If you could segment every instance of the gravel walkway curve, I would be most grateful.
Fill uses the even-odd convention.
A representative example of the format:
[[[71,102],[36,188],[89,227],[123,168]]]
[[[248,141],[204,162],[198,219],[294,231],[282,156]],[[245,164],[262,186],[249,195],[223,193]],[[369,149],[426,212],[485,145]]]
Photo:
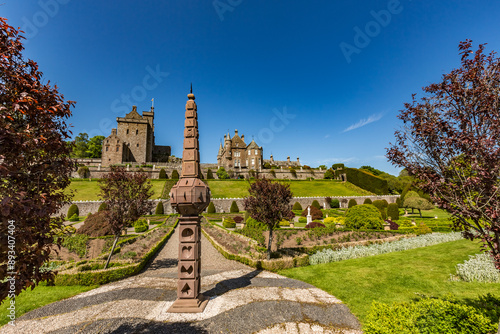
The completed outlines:
[[[51,333],[55,334],[86,333],[289,333],[362,333],[357,319],[341,301],[325,292],[306,283],[252,268],[235,261],[227,260],[202,235],[202,293],[210,299],[204,313],[194,314],[166,313],[167,310],[176,298],[177,274],[178,228],[150,265],[140,274],[120,281],[108,284],[65,300],[53,303],[27,313],[16,320],[16,326],[2,326],[0,333]]]

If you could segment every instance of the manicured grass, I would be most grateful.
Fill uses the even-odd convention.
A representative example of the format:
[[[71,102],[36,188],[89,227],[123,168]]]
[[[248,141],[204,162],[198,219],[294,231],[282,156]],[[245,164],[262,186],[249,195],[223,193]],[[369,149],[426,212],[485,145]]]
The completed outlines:
[[[66,194],[67,193],[72,190],[74,191],[74,196],[72,200],[75,201],[99,200],[98,195],[100,191],[99,183],[96,179],[89,181],[85,179],[72,180],[72,181],[68,188],[65,189]],[[157,199],[161,196],[165,182],[165,180],[149,180],[153,186],[152,189],[154,193],[151,199]]]
[[[454,282],[449,280],[451,274],[455,274],[455,267],[457,263],[462,263],[472,255],[479,252],[479,243],[466,240],[460,240],[423,248],[325,264],[296,268],[280,271],[282,275],[309,283],[341,299],[359,319],[363,324],[373,301],[386,303],[410,301],[420,294],[439,297],[451,294],[458,299],[474,298],[489,293],[500,297],[500,284],[492,283],[482,283]]]
[[[370,193],[349,183],[345,183],[329,180],[318,180],[306,181],[303,180],[299,181],[289,181],[292,193],[295,197],[316,196],[331,196],[346,196],[369,195]],[[206,180],[211,190],[212,197],[217,198],[240,198],[248,196],[249,181],[243,180]]]
[[[439,218],[447,218],[451,217],[451,216],[447,211],[440,209],[436,207],[437,208],[435,208],[431,210],[422,210],[422,218],[435,218],[436,216]],[[408,209],[408,216],[405,216],[405,218],[420,218],[420,216],[418,212],[418,210],[414,210],[414,214],[411,214],[411,209]],[[404,209],[400,209],[400,217],[403,217],[404,213]]]
[[[71,297],[77,294],[96,288],[98,286],[46,286],[43,283],[32,290],[23,291],[15,300],[16,302],[15,306],[16,308],[16,318],[19,318],[23,314],[32,310],[53,302]],[[6,309],[10,306],[10,299],[6,299],[0,306],[0,326],[9,322],[10,320],[7,316],[10,311]]]

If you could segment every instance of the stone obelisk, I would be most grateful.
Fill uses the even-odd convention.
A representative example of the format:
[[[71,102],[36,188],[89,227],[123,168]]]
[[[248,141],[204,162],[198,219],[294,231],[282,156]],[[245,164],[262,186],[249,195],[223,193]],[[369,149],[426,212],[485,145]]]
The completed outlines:
[[[201,229],[200,225],[201,219],[200,214],[208,205],[210,201],[210,189],[200,178],[201,171],[200,166],[197,115],[197,108],[191,85],[191,91],[186,104],[182,170],[180,179],[172,188],[170,194],[171,205],[180,213],[179,224],[179,252],[177,298],[167,312],[186,313],[198,313],[203,311],[208,301],[200,292],[201,284],[200,280],[201,266]]]

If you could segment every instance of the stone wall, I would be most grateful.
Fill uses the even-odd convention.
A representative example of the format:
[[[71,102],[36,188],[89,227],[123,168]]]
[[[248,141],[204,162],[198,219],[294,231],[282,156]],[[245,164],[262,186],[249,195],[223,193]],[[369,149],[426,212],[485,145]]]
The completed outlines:
[[[269,169],[262,169],[260,172],[256,171],[259,178],[277,179],[304,180],[311,177],[315,179],[323,179],[325,170],[313,170],[313,174],[311,170],[296,168],[296,177],[291,174],[289,170],[285,168],[281,169],[275,169],[275,177],[271,174]],[[170,179],[172,172],[175,168],[181,176],[181,163],[166,163],[156,164],[150,163],[154,167],[142,167],[143,171],[147,174],[148,178],[153,179],[157,179],[162,168],[165,170]],[[110,171],[110,167],[104,167],[100,166],[100,160],[96,159],[79,159],[78,162],[89,166],[90,178],[101,178]],[[214,178],[217,178],[216,172],[217,168],[213,168],[214,164],[201,164],[202,173],[206,177],[209,167],[212,171]],[[245,169],[240,170],[234,170],[235,175],[241,175],[245,178],[250,177],[249,172]],[[131,172],[136,172],[139,168],[139,164],[131,164],[131,167],[126,167],[127,170]],[[76,171],[72,173],[71,177],[76,178],[80,177]]]
[[[362,204],[366,198],[370,198],[372,201],[382,199],[386,199],[390,203],[395,203],[399,195],[387,195],[379,196],[373,195],[375,196],[353,196],[331,197],[333,199],[339,199],[342,208],[346,208],[350,199],[355,199],[358,204]],[[217,212],[229,212],[232,202],[235,200],[241,212],[244,209],[243,198],[213,198],[211,201],[213,202]],[[74,204],[77,204],[81,216],[85,216],[89,213],[96,213],[102,201],[75,201]],[[294,197],[289,204],[293,205],[295,202],[299,202],[304,209],[315,200],[319,202],[321,206],[329,207],[328,203],[325,203],[325,197]],[[167,214],[174,213],[169,200],[153,200],[155,203],[152,212],[153,214],[158,202],[162,201],[164,208],[164,213]],[[63,206],[59,213],[66,215],[70,205]]]

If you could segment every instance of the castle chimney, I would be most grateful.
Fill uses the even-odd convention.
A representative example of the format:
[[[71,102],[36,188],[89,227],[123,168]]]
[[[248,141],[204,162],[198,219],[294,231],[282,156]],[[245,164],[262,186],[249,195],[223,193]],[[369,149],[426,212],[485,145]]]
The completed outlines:
[[[290,163],[290,158],[291,157],[287,156],[287,162]]]
[[[239,130],[235,129],[235,135],[238,135],[238,131]]]
[[[298,156],[297,158],[297,162],[300,166],[300,161]]]
[[[273,156],[271,153],[270,160],[272,162],[274,162]]]
[[[243,135],[242,134],[241,138],[244,142],[244,137],[246,136]]]
[[[112,135],[116,135],[117,133],[117,129],[115,128],[113,128],[111,132]]]

